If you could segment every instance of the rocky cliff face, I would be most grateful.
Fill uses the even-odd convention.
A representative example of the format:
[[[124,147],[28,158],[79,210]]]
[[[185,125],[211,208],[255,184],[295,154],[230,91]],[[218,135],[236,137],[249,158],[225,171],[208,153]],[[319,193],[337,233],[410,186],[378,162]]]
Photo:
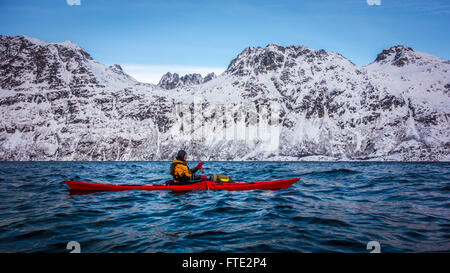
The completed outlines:
[[[299,46],[282,47],[273,43],[264,48],[247,48],[232,61],[226,71],[217,77],[192,74],[181,77],[176,74],[167,73],[157,86],[137,82],[117,65],[107,67],[95,61],[81,48],[69,42],[48,43],[24,36],[0,36],[0,114],[2,122],[0,126],[0,160],[168,160],[180,147],[190,151],[192,142],[197,142],[202,158],[227,160],[449,160],[450,142],[450,62],[403,46],[396,46],[381,52],[373,63],[359,68],[340,54]]]
[[[81,48],[69,42],[57,43],[48,43],[24,36],[0,36],[0,114],[2,122],[0,128],[0,160],[107,160],[140,158],[151,158],[155,153],[154,149],[150,152],[142,151],[142,147],[154,142],[153,134],[158,130],[163,131],[165,119],[157,116],[168,110],[162,105],[166,98],[147,95],[158,88],[152,85],[139,83],[123,72],[119,65],[108,67],[96,62]]]

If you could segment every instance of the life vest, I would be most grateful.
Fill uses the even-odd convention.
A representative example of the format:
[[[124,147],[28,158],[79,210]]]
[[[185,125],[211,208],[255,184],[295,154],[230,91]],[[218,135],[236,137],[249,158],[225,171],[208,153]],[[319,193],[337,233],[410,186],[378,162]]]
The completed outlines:
[[[193,176],[193,174],[196,170],[195,168],[193,169],[189,169],[187,165],[187,161],[183,161],[175,159],[174,158],[173,162],[170,167],[170,173],[174,178],[176,180],[181,182],[191,180]]]

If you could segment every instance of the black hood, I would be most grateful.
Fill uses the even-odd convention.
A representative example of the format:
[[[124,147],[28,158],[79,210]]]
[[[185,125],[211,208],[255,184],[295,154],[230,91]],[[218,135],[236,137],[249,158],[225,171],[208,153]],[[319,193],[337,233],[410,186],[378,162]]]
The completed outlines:
[[[176,158],[177,160],[184,161],[184,157],[187,153],[183,150],[180,150],[177,154]]]

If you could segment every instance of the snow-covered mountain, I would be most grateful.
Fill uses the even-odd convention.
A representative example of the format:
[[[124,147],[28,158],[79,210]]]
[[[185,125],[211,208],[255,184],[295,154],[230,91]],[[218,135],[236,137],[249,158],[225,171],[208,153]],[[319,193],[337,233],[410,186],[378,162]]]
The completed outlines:
[[[0,160],[169,160],[180,147],[192,152],[192,143],[196,142],[203,160],[233,160],[450,160],[450,62],[403,46],[396,46],[382,51],[373,63],[363,67],[357,66],[340,54],[301,46],[283,46],[271,44],[264,48],[247,48],[234,59],[224,73],[203,78],[193,74],[182,77],[168,72],[157,86],[137,82],[117,65],[107,67],[97,62],[81,48],[70,42],[49,43],[25,36],[0,36]]]
[[[216,76],[214,72],[207,74],[204,79],[201,74],[196,73],[192,74],[188,74],[181,77],[176,73],[171,73],[169,72],[162,76],[157,86],[168,90],[180,87],[195,85],[201,84],[209,81],[215,78],[216,78]]]

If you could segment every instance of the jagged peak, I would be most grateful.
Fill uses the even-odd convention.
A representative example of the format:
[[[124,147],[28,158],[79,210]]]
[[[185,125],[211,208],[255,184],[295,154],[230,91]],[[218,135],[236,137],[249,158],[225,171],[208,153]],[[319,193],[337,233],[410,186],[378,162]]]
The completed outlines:
[[[308,47],[301,45],[296,46],[292,45],[285,47],[279,44],[272,43],[263,48],[259,47],[255,48],[249,47],[245,49],[234,59],[230,63],[225,73],[235,75],[243,76],[251,74],[252,72],[259,73],[265,73],[269,71],[274,71],[283,67],[283,63],[288,59],[292,60],[295,59],[303,58],[309,62],[313,62],[315,59],[322,60],[330,55],[337,55],[339,54],[329,53],[322,49],[314,50]]]
[[[69,40],[62,42],[57,42],[52,44],[55,44],[71,48],[78,49],[82,49],[81,47]]]
[[[169,76],[174,75],[179,75],[176,73],[167,72],[165,75]]]
[[[384,64],[389,64],[400,67],[410,63],[414,63],[417,59],[421,59],[412,48],[402,45],[396,45],[384,50],[380,53],[377,56],[375,63]]]
[[[402,45],[394,45],[396,46],[392,46],[390,49],[404,50],[409,51],[415,51],[410,47]]]
[[[264,48],[267,50],[279,50],[284,51],[285,49],[286,48],[281,45],[276,43],[271,43],[269,44]]]
[[[204,77],[203,82],[207,82],[211,80],[216,78],[217,77],[215,73],[214,72],[210,72],[212,73],[209,73]]]
[[[124,72],[121,66],[117,64],[116,64],[109,66],[110,69],[118,73],[124,74]]]
[[[168,72],[162,76],[157,86],[167,90],[173,89],[182,86],[187,86],[198,85],[209,81],[215,78],[216,78],[215,72],[209,73],[203,78],[202,74],[196,73],[186,74],[180,77],[177,73],[174,73]]]
[[[118,64],[114,64],[113,67],[123,71],[122,67]]]
[[[189,78],[198,77],[202,77],[201,74],[197,73],[193,73],[189,74],[186,74],[180,78]]]

